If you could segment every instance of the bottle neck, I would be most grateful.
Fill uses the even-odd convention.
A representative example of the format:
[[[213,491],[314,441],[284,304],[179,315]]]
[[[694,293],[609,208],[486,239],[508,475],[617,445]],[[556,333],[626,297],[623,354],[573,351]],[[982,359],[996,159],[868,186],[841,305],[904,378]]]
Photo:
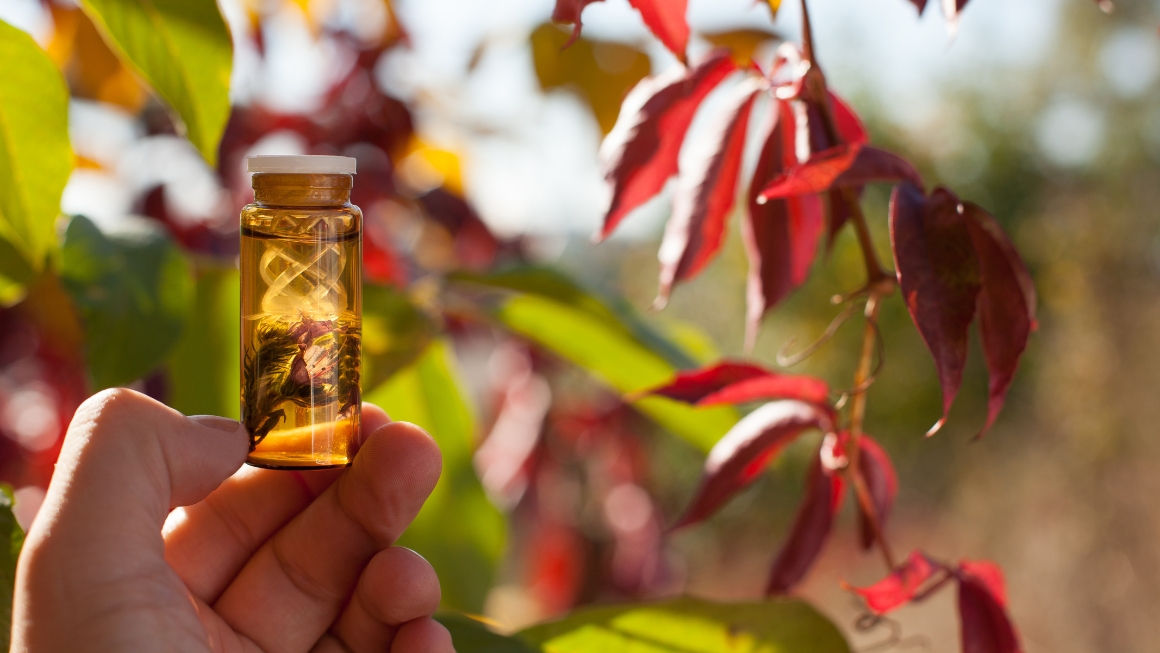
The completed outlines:
[[[339,207],[349,205],[354,175],[346,174],[305,174],[255,173],[252,177],[252,185],[255,195],[255,202],[260,206],[283,207]]]

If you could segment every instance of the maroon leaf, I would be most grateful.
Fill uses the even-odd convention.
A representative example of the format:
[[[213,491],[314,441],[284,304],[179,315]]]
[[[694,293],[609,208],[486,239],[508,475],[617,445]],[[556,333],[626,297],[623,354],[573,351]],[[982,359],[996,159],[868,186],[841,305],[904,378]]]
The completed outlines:
[[[919,15],[921,15],[924,10],[925,6],[926,6],[927,0],[910,0],[911,3],[914,4],[917,9]]]
[[[797,162],[795,151],[796,119],[788,102],[777,100],[774,104],[775,118],[760,153],[748,193],[747,218],[742,224],[742,235],[748,259],[746,347],[752,350],[762,316],[793,290],[804,282],[814,259],[823,223],[822,206],[817,196],[796,197],[759,203],[756,195],[779,173]]]
[[[943,394],[943,415],[927,434],[932,435],[942,426],[961,384],[968,346],[968,327],[973,318],[980,287],[979,263],[976,258],[962,205],[951,192],[940,187],[928,198],[915,186],[905,182],[895,187],[890,204],[890,229],[896,269],[904,300],[913,320],[934,358]]]
[[[920,189],[924,186],[922,178],[912,164],[903,158],[886,150],[867,145],[860,148],[852,165],[838,176],[834,182],[835,186],[858,187],[871,183],[908,181]]]
[[[833,118],[840,143],[831,138],[824,122],[821,108],[815,105],[809,105],[806,112],[808,124],[808,141],[812,152],[821,152],[843,144],[866,144],[869,139],[862,121],[845,101],[832,91],[828,91],[830,113]],[[827,229],[827,253],[830,249],[836,236],[849,219],[851,209],[842,191],[834,189],[827,193],[829,201],[825,213]],[[860,189],[855,189],[855,193],[860,195]]]
[[[910,602],[939,571],[944,569],[940,564],[932,561],[921,551],[913,551],[905,562],[880,581],[870,586],[862,588],[848,587],[864,599],[869,609],[878,614],[885,614]]]
[[[958,570],[959,585],[958,604],[961,627],[962,649],[964,653],[1020,653],[1022,649],[1017,632],[1006,611],[1006,596],[1002,572],[996,564],[985,561],[962,561]]]
[[[758,201],[822,192],[835,187],[860,187],[870,183],[908,181],[921,189],[923,185],[922,178],[910,163],[893,153],[860,143],[851,143],[837,146],[816,154],[804,163],[793,166],[767,186],[760,194]]]
[[[664,307],[675,283],[695,276],[720,249],[728,215],[734,203],[750,113],[759,88],[756,80],[751,78],[732,90],[725,109],[715,116],[718,144],[712,155],[693,165],[690,171],[681,171],[674,196],[672,215],[667,223],[658,255],[661,265],[660,284],[657,300],[658,307]]]
[[[606,179],[613,184],[613,196],[598,239],[606,238],[630,212],[660,192],[667,180],[677,173],[680,147],[697,108],[708,93],[727,75],[737,68],[726,51],[713,52],[702,64],[676,78],[664,75],[643,80],[630,94],[628,105],[634,95],[647,97],[621,142],[606,141],[605,148],[613,153],[605,158]]]
[[[645,392],[701,406],[725,404],[735,404],[758,400],[792,399],[821,404],[827,402],[829,387],[824,381],[810,376],[778,374],[754,365],[726,361],[703,369],[679,373],[670,383]]]
[[[789,533],[778,554],[770,574],[766,592],[769,596],[785,594],[804,577],[822,549],[830,533],[834,517],[842,502],[844,482],[839,472],[824,467],[819,454],[813,458],[807,477],[805,494]]]
[[[639,11],[646,25],[661,42],[683,62],[684,61],[690,31],[686,19],[687,0],[629,0],[631,5]]]
[[[865,143],[869,141],[869,137],[861,120],[845,100],[832,91],[828,91],[830,106],[839,135],[844,143]],[[830,143],[827,147],[833,147],[839,143]]]
[[[672,528],[678,528],[702,521],[714,513],[733,496],[755,480],[769,461],[806,429],[814,428],[829,429],[831,422],[827,412],[815,405],[795,400],[782,400],[763,405],[739,421],[711,450],[705,463],[700,484],[684,514]]]
[[[981,285],[978,299],[979,329],[987,366],[990,374],[989,387],[988,416],[980,435],[985,434],[993,424],[1004,403],[1006,394],[1030,335],[1037,325],[1035,317],[1036,295],[1032,280],[1020,256],[1002,229],[990,214],[973,203],[965,203],[966,222],[978,260]]]
[[[813,155],[806,162],[795,165],[773,180],[758,196],[757,201],[761,203],[773,199],[820,193],[833,187],[836,180],[849,170],[856,160],[862,147],[860,143],[839,145]]]
[[[574,24],[573,33],[564,47],[566,48],[572,44],[579,37],[582,27],[581,15],[583,10],[587,5],[602,0],[557,0],[552,15],[553,22]]]
[[[863,435],[860,440],[859,470],[867,486],[874,504],[879,528],[884,527],[890,513],[898,491],[898,479],[892,463],[886,451],[868,435]],[[870,549],[874,542],[874,532],[870,522],[859,506],[858,518],[859,524],[860,543],[863,549]]]

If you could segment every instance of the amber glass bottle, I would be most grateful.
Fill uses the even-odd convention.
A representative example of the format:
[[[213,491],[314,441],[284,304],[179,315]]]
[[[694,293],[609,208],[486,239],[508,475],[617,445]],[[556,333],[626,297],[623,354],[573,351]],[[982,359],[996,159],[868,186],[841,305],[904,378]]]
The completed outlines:
[[[360,427],[361,260],[362,211],[350,203],[355,159],[330,156],[261,156],[248,159],[256,201],[241,211],[241,332],[242,342],[241,415],[250,435],[249,465],[281,469],[315,469],[339,467],[350,464]]]

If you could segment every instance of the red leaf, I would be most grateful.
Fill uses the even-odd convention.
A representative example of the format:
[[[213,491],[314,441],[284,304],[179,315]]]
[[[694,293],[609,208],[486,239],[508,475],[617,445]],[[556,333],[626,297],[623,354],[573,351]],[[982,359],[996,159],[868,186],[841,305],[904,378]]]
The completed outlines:
[[[861,120],[845,100],[832,91],[828,91],[831,109],[839,135],[845,143],[865,143],[869,141],[869,137]],[[838,144],[831,142],[830,147]]]
[[[943,393],[943,416],[927,434],[932,434],[942,426],[961,384],[968,346],[968,327],[973,318],[980,287],[979,265],[974,251],[961,204],[950,191],[939,187],[928,199],[916,186],[904,182],[895,187],[890,204],[890,229],[896,269],[904,300],[915,324],[934,357]]]
[[[552,21],[559,23],[568,23],[574,25],[572,34],[568,41],[564,47],[567,48],[579,37],[582,27],[581,15],[583,10],[587,5],[602,0],[557,0],[552,15]]]
[[[834,92],[828,91],[830,110],[841,143],[831,139],[823,121],[821,108],[812,104],[807,107],[808,141],[812,152],[821,152],[843,144],[866,144],[869,139],[864,126],[860,119],[848,104]],[[827,233],[827,253],[831,247],[835,238],[850,216],[850,208],[842,192],[834,190],[828,194],[829,198],[826,215]],[[860,188],[854,192],[860,196]]]
[[[910,0],[911,3],[914,4],[917,9],[919,15],[921,15],[926,5],[927,0]]]
[[[660,192],[667,180],[677,173],[680,147],[697,108],[705,97],[723,78],[737,68],[726,51],[716,51],[698,66],[676,78],[666,75],[645,79],[632,90],[625,102],[626,107],[633,102],[633,96],[648,98],[633,118],[631,128],[623,132],[624,140],[615,143],[612,135],[603,148],[606,177],[613,185],[613,196],[598,239],[606,238],[630,212]]]
[[[871,183],[908,181],[920,189],[924,186],[922,178],[912,164],[898,155],[866,144],[859,150],[853,164],[838,176],[834,182],[835,186],[858,187]]]
[[[878,614],[885,614],[910,602],[937,572],[943,569],[942,565],[932,561],[920,551],[913,551],[905,562],[880,581],[870,586],[862,588],[853,587],[849,588],[864,599],[868,608]]]
[[[826,412],[817,406],[794,400],[782,400],[763,405],[739,421],[711,450],[705,463],[700,484],[684,514],[672,528],[678,528],[702,521],[714,513],[734,495],[755,480],[770,460],[805,430],[811,428],[830,429],[830,419]]]
[[[837,179],[849,170],[856,160],[862,147],[861,143],[839,145],[813,155],[806,162],[794,166],[772,181],[758,196],[759,203],[773,199],[820,193],[831,188]]]
[[[813,155],[809,160],[786,171],[763,190],[759,197],[759,201],[805,194],[819,193],[837,187],[860,187],[869,183],[909,181],[919,188],[923,186],[922,178],[911,164],[895,154],[871,146],[854,143],[836,146]]]
[[[816,196],[797,197],[758,203],[757,195],[776,175],[797,162],[794,146],[796,134],[796,120],[788,102],[777,100],[774,104],[776,114],[759,156],[749,190],[747,219],[742,222],[742,235],[748,259],[746,347],[752,350],[760,322],[765,313],[805,280],[814,259],[823,223],[822,205]]]
[[[898,479],[892,463],[886,451],[868,435],[863,435],[860,440],[859,470],[867,485],[876,510],[879,527],[884,527],[898,492]],[[858,514],[860,542],[863,549],[870,549],[874,542],[874,535],[871,525],[860,508]]]
[[[966,222],[979,263],[981,287],[978,299],[979,329],[987,366],[990,373],[988,415],[980,436],[988,431],[1003,406],[1006,394],[1030,335],[1037,325],[1035,317],[1036,295],[1032,280],[1020,256],[1002,229],[990,214],[973,203],[965,203]]]
[[[840,473],[823,468],[820,455],[814,457],[808,473],[804,497],[789,533],[778,554],[770,574],[766,592],[769,596],[785,594],[805,576],[826,542],[832,527],[834,517],[841,505],[844,484]]]
[[[750,78],[733,90],[725,109],[715,117],[719,143],[713,155],[693,165],[693,170],[680,174],[674,197],[672,214],[667,224],[658,255],[661,265],[660,283],[657,305],[663,308],[675,283],[695,276],[720,249],[728,215],[734,203],[750,113],[759,88],[755,79]]]
[[[963,561],[958,570],[959,583],[958,604],[961,626],[962,649],[964,653],[1018,653],[1022,651],[1017,632],[1006,611],[1006,597],[1001,569],[992,563],[984,561],[973,562]]]
[[[726,361],[710,367],[678,374],[672,382],[651,390],[646,394],[654,394],[700,406],[726,404],[735,404],[758,400],[792,399],[821,404],[827,401],[829,389],[825,382],[817,378],[801,375],[787,375],[775,373],[753,365]]]
[[[629,0],[631,5],[639,11],[646,25],[661,42],[683,62],[684,61],[690,31],[686,19],[687,0]]]

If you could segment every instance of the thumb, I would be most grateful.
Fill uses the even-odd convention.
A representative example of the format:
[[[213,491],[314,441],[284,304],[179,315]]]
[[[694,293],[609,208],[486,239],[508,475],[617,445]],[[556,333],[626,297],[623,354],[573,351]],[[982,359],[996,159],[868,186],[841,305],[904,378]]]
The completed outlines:
[[[246,454],[248,439],[245,431],[237,421],[207,416],[187,417],[159,402],[131,390],[120,388],[103,391],[86,400],[78,409],[68,429],[49,491],[29,535],[34,540],[42,529],[68,541],[75,534],[89,541],[110,536],[115,539],[139,536],[159,541],[161,527],[170,509],[200,501],[241,466]]]

